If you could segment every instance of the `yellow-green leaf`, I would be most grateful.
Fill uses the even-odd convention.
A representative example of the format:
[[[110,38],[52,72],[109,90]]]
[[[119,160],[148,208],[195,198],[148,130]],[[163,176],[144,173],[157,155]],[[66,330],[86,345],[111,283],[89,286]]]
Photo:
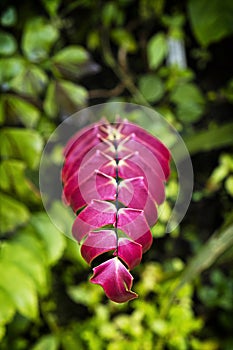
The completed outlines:
[[[1,156],[4,158],[12,158],[24,160],[27,165],[32,169],[36,168],[39,163],[42,150],[43,146],[43,141],[40,135],[36,131],[28,129],[10,128],[5,128],[0,131],[0,144]]]
[[[1,204],[0,211],[0,232],[1,234],[14,231],[17,227],[22,225],[26,223],[29,219],[29,212],[26,206],[7,195],[0,192],[0,206]]]
[[[17,310],[24,316],[30,319],[35,319],[38,313],[38,303],[37,296],[34,285],[30,277],[27,276],[20,267],[12,263],[7,262],[0,259],[0,286],[9,296],[12,300]]]
[[[1,288],[0,289],[0,304],[1,308],[0,317],[0,326],[5,324],[11,321],[15,313],[15,307],[13,302],[11,298],[7,292]],[[1,335],[0,338],[1,340]]]
[[[22,42],[22,48],[25,54],[29,60],[34,62],[38,62],[47,58],[52,47],[58,38],[59,32],[55,26],[51,24],[48,20],[42,17],[35,17],[28,21],[25,28],[23,35]]]
[[[147,52],[149,65],[151,69],[155,69],[159,67],[159,66],[165,58],[166,56],[168,47],[167,46],[167,41],[164,33],[158,33],[155,35],[149,40],[147,48]]]
[[[65,238],[61,232],[54,226],[47,215],[47,214],[43,213],[39,213],[34,215],[33,215],[31,219],[31,223],[34,228],[39,236],[42,240],[46,250],[47,251],[48,261],[49,264],[53,264],[60,258],[63,253],[65,246]]]

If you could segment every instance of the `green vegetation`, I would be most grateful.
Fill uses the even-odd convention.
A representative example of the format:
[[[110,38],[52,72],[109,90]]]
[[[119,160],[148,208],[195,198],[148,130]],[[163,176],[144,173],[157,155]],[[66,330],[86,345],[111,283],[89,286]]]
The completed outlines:
[[[233,186],[233,126],[230,108],[233,101],[233,82],[230,78],[233,57],[230,45],[232,32],[233,12],[232,0],[189,0],[185,2],[158,0],[121,0],[117,1],[71,0],[9,1],[3,0],[1,4],[0,59],[0,146],[1,150],[0,177],[1,242],[0,247],[0,348],[4,350],[71,350],[75,349],[92,350],[164,350],[229,350],[233,348],[232,314],[233,310],[233,219],[232,208]],[[134,290],[139,293],[140,298],[124,305],[118,305],[106,299],[101,288],[88,283],[89,268],[80,257],[78,245],[64,236],[53,226],[43,208],[38,185],[38,169],[43,148],[49,136],[64,118],[86,106],[109,101],[125,101],[152,107],[158,111],[181,133],[192,156],[195,180],[192,202],[184,220],[175,231],[165,235],[165,227],[175,199],[177,181],[175,171],[168,185],[164,213],[153,230],[154,246],[145,256],[142,264],[134,270],[135,279]],[[174,43],[182,57],[172,62],[171,48]]]

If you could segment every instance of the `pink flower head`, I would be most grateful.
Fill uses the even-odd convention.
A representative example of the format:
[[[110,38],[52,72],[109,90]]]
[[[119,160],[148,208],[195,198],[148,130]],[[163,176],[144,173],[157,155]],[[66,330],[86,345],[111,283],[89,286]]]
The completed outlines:
[[[105,253],[113,255],[108,260],[93,268],[94,273],[91,278],[91,282],[102,286],[108,298],[118,303],[126,302],[137,297],[137,294],[131,291],[133,278],[129,271],[139,264],[143,253],[149,249],[152,243],[152,236],[149,228],[157,222],[157,208],[165,199],[164,185],[169,175],[169,168],[170,154],[167,148],[156,138],[138,126],[124,120],[113,124],[100,122],[92,125],[78,132],[68,143],[64,152],[65,159],[62,171],[63,191],[63,198],[66,204],[70,206],[77,215],[72,229],[73,235],[78,242],[82,244],[81,253],[89,265],[99,256]]]

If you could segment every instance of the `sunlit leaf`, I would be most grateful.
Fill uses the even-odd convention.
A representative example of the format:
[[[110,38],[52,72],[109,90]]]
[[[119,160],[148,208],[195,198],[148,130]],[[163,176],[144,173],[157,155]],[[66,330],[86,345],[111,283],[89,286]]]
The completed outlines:
[[[0,282],[0,286],[9,296],[12,300],[15,306],[20,313],[30,319],[36,318],[38,311],[38,304],[37,297],[34,285],[30,277],[27,276],[20,267],[15,264],[5,261],[0,258],[0,275],[1,277]]]
[[[72,82],[63,80],[59,82],[59,86],[63,91],[66,95],[68,99],[72,101],[73,104],[77,106],[81,106],[85,105],[86,102],[88,97],[88,93],[86,89],[83,86],[74,84]]]
[[[4,107],[4,103],[3,98],[0,98],[0,126],[4,123],[5,119]]]
[[[127,52],[134,53],[137,49],[137,44],[134,37],[133,36],[130,32],[124,29],[120,28],[118,30],[118,28],[111,31],[111,36],[114,42],[121,47],[123,47]]]
[[[77,46],[73,45],[74,46],[68,46],[61,50],[52,57],[53,62],[57,63],[63,66],[67,66],[72,65],[81,64],[87,61],[89,57],[89,55],[87,51],[81,46]]]
[[[29,245],[27,248],[19,242],[13,240],[7,244],[7,242],[3,244],[1,254],[1,258],[4,262],[8,263],[14,263],[33,281],[36,288],[41,294],[45,293],[47,289],[47,282],[45,266],[41,262],[40,257],[34,255]]]
[[[57,116],[58,111],[58,105],[56,101],[56,85],[55,81],[51,80],[49,84],[47,89],[43,107],[47,115],[52,118]]]
[[[34,106],[34,105],[19,97],[14,95],[8,94],[4,96],[5,113],[8,115],[9,120],[12,120],[13,123],[16,123],[19,119],[26,127],[30,128],[35,126],[39,118],[40,114],[40,113],[39,109]]]
[[[2,85],[3,89],[7,91],[7,90],[11,89],[9,84],[11,80],[15,77],[17,77],[22,71],[24,69],[25,63],[24,59],[20,57],[10,57],[8,58],[4,58],[0,59],[0,82]]]
[[[88,49],[93,50],[97,49],[100,45],[100,38],[99,34],[95,31],[93,31],[89,33],[87,40],[87,45]]]
[[[0,179],[1,177],[0,187],[4,192],[8,192],[9,194],[14,193],[15,196],[21,200],[27,202],[38,203],[40,199],[39,191],[25,176],[26,165],[22,161],[14,160],[6,160],[1,162],[0,167]]]
[[[56,263],[58,259],[62,256],[65,246],[65,238],[61,232],[53,225],[46,213],[39,213],[34,215],[33,215],[30,222],[36,231],[38,235],[42,240],[47,253],[48,263],[52,264]]]
[[[57,337],[53,335],[46,335],[42,337],[41,337],[38,341],[32,348],[32,350],[57,350],[59,347],[59,342]]]
[[[22,41],[22,48],[25,54],[29,60],[34,62],[38,62],[47,58],[49,54],[52,47],[58,38],[59,36],[59,32],[56,27],[49,23],[45,18],[41,17],[36,17],[28,21],[24,30]]]
[[[95,74],[100,70],[100,66],[91,59],[89,53],[81,46],[77,46],[73,45],[65,48],[59,51],[52,59],[52,65],[51,70],[52,68],[53,74],[57,77],[63,77],[67,79],[71,79],[73,81],[79,79],[83,76],[89,74]]]
[[[105,3],[102,9],[102,18],[104,26],[109,27],[113,23],[115,23],[119,25],[122,24],[123,17],[123,13],[120,10],[115,2],[112,1],[110,2]]]
[[[68,294],[73,301],[87,306],[93,306],[93,307],[101,300],[102,296],[101,290],[96,288],[92,285],[87,285],[86,283],[82,283],[77,286],[69,286],[68,291],[67,289]]]
[[[51,17],[57,15],[57,12],[59,7],[61,3],[61,0],[52,0],[48,1],[46,0],[42,0],[42,3],[48,13]]]
[[[24,160],[27,165],[31,168],[36,168],[39,163],[41,153],[43,145],[43,141],[40,135],[36,131],[28,129],[10,128],[5,128],[0,131],[0,142],[1,156],[6,159],[11,158],[19,159]]]
[[[1,307],[0,318],[0,325],[5,324],[11,321],[14,315],[15,311],[15,307],[12,299],[5,290],[1,289],[0,290],[0,303]],[[1,340],[1,335],[0,338]]]
[[[155,69],[159,67],[159,66],[165,58],[166,56],[168,47],[167,46],[167,41],[164,33],[161,32],[156,34],[149,40],[147,48],[147,52],[149,65],[151,69]]]
[[[26,95],[31,96],[37,96],[44,90],[48,80],[48,78],[44,70],[41,69],[35,65],[29,64],[24,66],[26,67],[18,74],[16,76],[11,82],[10,85],[11,89],[17,92],[17,93]]]
[[[46,249],[41,239],[37,234],[35,230],[32,226],[32,225],[28,224],[28,225],[23,227],[18,230],[17,235],[14,236],[13,241],[17,243],[21,246],[28,250],[30,250],[33,255],[34,255],[36,260],[40,260],[40,261],[43,266],[47,266],[48,264],[46,253]]]
[[[0,213],[1,217],[0,224],[0,233],[4,233],[14,231],[17,227],[25,224],[29,219],[29,212],[26,206],[9,196],[0,192],[0,197],[1,209]]]

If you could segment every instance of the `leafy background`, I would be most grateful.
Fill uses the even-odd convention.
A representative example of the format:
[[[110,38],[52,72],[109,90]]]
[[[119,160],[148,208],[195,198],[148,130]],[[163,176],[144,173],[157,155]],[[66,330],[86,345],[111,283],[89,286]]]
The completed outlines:
[[[0,111],[0,141],[2,161],[0,167],[1,240],[0,251],[0,334],[1,350],[107,349],[112,350],[124,349],[141,350],[160,349],[229,350],[233,348],[232,314],[233,310],[233,215],[232,211],[233,179],[232,135],[233,127],[231,107],[233,95],[231,35],[233,31],[233,3],[229,0],[197,0],[179,1],[125,0],[113,1],[69,0],[3,1],[1,2],[0,61],[0,86],[1,90]],[[165,208],[159,222],[153,229],[155,239],[152,249],[145,256],[142,264],[135,269],[135,289],[140,295],[139,299],[124,305],[118,305],[106,299],[100,287],[91,285],[88,281],[89,268],[80,257],[78,246],[59,232],[50,221],[43,209],[38,188],[38,167],[44,144],[57,125],[72,113],[87,106],[110,101],[123,101],[137,103],[157,109],[182,134],[192,158],[195,178],[194,191],[190,208],[184,220],[173,233],[165,235],[164,231],[177,190],[177,180],[174,172],[168,185]],[[183,56],[174,63],[171,54],[171,46],[175,44]]]

